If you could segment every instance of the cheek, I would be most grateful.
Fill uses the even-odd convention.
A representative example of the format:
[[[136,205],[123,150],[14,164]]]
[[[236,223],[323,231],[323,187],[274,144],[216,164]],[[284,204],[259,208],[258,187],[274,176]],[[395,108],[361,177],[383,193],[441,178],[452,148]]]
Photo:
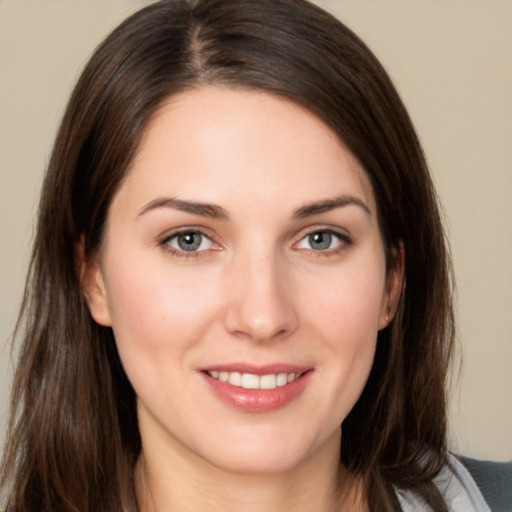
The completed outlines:
[[[108,272],[107,292],[112,320],[112,326],[119,352],[128,372],[133,360],[140,371],[145,371],[156,365],[163,364],[169,354],[178,356],[195,344],[214,317],[217,301],[214,296],[212,278],[206,272],[184,272],[164,264],[142,265],[130,265],[126,262],[121,262]]]
[[[384,266],[374,265],[360,265],[348,266],[332,273],[322,280],[316,279],[316,283],[311,283],[309,296],[304,293],[307,298],[307,307],[311,312],[311,316],[328,332],[331,339],[342,339],[351,344],[357,345],[368,336],[375,339],[378,329],[380,316],[384,298],[385,274]],[[322,286],[318,286],[321,282]]]
[[[326,353],[334,361],[340,376],[348,377],[355,375],[355,380],[366,379],[372,365],[377,337],[381,301],[381,297],[370,284],[358,279],[358,284],[355,288],[348,286],[346,280],[344,290],[332,290],[332,294],[325,294],[323,304],[318,300],[316,306],[318,313],[316,320],[319,329],[324,335]]]
[[[347,268],[331,275],[330,279],[323,280],[324,286],[322,290],[318,289],[308,297],[309,329],[321,335],[322,348],[320,364],[324,381],[332,384],[331,394],[325,394],[322,398],[324,408],[333,411],[332,420],[334,425],[341,423],[357,401],[365,385],[373,364],[385,281],[385,267],[375,264]]]

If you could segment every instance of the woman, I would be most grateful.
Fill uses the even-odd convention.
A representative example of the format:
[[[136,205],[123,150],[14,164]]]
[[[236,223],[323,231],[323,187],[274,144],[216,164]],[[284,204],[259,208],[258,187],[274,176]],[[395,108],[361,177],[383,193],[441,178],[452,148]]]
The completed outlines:
[[[151,5],[128,19],[97,49],[78,82],[63,119],[43,187],[35,245],[19,329],[23,342],[14,387],[10,436],[2,471],[8,511],[75,510],[113,511],[194,510],[419,510],[426,503],[434,510],[487,510],[484,502],[454,458],[446,454],[445,382],[453,341],[450,268],[434,190],[410,119],[384,70],[363,43],[343,25],[313,5],[298,0],[167,0]]]

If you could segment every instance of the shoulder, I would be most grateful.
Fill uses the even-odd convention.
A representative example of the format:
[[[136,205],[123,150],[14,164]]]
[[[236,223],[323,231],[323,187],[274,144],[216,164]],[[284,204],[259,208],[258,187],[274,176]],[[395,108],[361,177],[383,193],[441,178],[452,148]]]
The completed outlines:
[[[447,463],[435,478],[434,483],[444,498],[450,512],[491,512],[491,511],[475,481],[467,469],[457,458],[452,455],[448,454],[447,459]],[[431,510],[415,493],[410,491],[398,490],[397,493],[403,512],[430,512]]]
[[[469,472],[480,490],[485,500],[489,506],[492,512],[508,512],[512,511],[512,462],[498,462],[482,460],[478,460],[465,457],[458,457]]]

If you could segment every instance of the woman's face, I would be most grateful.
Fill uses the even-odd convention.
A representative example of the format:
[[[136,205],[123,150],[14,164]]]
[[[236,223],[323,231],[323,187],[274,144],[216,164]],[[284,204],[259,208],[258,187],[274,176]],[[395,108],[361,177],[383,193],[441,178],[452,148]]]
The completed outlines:
[[[143,447],[163,457],[181,457],[236,472],[269,472],[290,469],[321,453],[338,453],[340,426],[360,395],[372,366],[378,330],[387,324],[388,307],[395,299],[399,279],[392,271],[388,277],[376,206],[369,180],[357,161],[343,148],[331,130],[316,117],[292,103],[260,92],[204,87],[177,95],[168,101],[150,122],[132,165],[111,205],[100,252],[86,270],[85,287],[92,315],[100,324],[112,326],[122,362],[136,393]]]

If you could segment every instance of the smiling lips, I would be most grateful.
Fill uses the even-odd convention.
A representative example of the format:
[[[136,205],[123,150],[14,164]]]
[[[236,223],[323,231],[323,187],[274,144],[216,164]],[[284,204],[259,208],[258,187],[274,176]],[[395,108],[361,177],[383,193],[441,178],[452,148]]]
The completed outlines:
[[[221,367],[205,370],[201,372],[210,388],[221,400],[237,409],[247,412],[267,412],[281,408],[300,395],[306,387],[313,372],[310,368],[276,366],[272,368],[234,368]]]
[[[261,376],[249,373],[232,372],[222,371],[208,371],[207,373],[213,378],[222,382],[227,382],[232,385],[246,389],[273,389],[284,386],[288,383],[293,382],[297,377],[297,373],[282,373],[261,375]]]

